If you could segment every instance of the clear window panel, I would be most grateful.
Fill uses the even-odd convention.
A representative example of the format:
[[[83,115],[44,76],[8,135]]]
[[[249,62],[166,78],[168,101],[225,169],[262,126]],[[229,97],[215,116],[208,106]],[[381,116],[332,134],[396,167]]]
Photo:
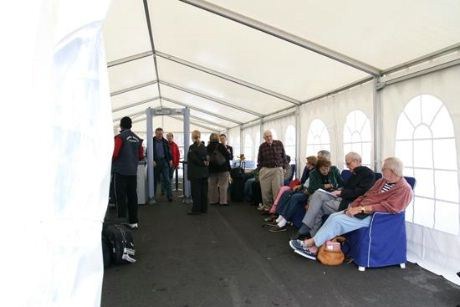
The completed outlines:
[[[442,102],[440,100],[433,96],[429,95],[423,95],[421,96],[422,102],[422,122],[428,125],[429,126],[433,120],[434,117],[439,110],[442,106]]]
[[[397,133],[396,138],[397,140],[402,139],[406,140],[408,139],[412,139],[413,131],[414,131],[414,127],[404,113],[402,113],[399,117],[397,127]]]
[[[437,201],[435,210],[435,229],[457,235],[459,234],[459,205],[440,201]]]
[[[367,141],[370,142],[372,140],[371,133],[370,123],[368,119],[366,117],[366,121],[362,129],[361,130],[361,137],[363,141]]]
[[[417,127],[414,132],[413,139],[427,139],[432,138],[432,133],[429,127],[424,124]]]
[[[457,153],[454,139],[441,139],[439,140],[433,140],[434,160],[434,168],[444,169],[457,170]]]
[[[358,131],[354,131],[352,134],[351,139],[353,140],[351,141],[355,143],[358,142],[362,142],[361,136],[359,132]]]
[[[438,114],[431,125],[431,128],[433,132],[433,136],[436,138],[445,137],[454,137],[454,130],[452,121],[450,116],[446,108],[447,107],[442,107],[441,111]]]
[[[421,96],[419,96],[410,100],[410,101],[405,108],[404,111],[414,126],[416,126],[421,123]]]
[[[403,172],[404,176],[415,177],[414,174],[414,169],[409,167],[405,167]],[[416,184],[417,186],[417,183]]]
[[[345,143],[350,143],[352,140],[352,131],[348,128],[350,127],[345,126],[344,130],[343,141]]]
[[[416,223],[427,227],[432,228],[434,224],[434,200],[427,199],[416,197],[415,196],[414,205],[414,223]]]
[[[436,170],[435,173],[436,195],[436,199],[450,201],[458,203],[458,176],[457,172],[449,171],[442,171]]]
[[[396,157],[397,157],[402,160],[405,166],[413,166],[414,162],[413,161],[413,152],[412,141],[396,141],[395,152]]]
[[[414,167],[426,167],[431,168],[433,167],[432,146],[432,140],[415,140],[413,144],[414,144]]]
[[[419,169],[415,168],[414,171],[414,177],[416,178],[417,182],[416,186],[414,191],[417,196],[422,196],[435,198],[434,191],[434,184],[433,171],[431,170]]]

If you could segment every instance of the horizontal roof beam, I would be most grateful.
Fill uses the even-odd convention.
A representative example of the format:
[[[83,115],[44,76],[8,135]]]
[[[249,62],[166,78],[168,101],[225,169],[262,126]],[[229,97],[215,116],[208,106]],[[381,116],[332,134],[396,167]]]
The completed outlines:
[[[147,51],[145,52],[144,52],[126,57],[112,61],[108,62],[107,66],[108,68],[116,66],[123,64],[140,59],[151,56],[154,53],[151,51]]]
[[[198,121],[198,122],[202,121],[201,122],[209,124],[214,126],[217,127],[224,129],[228,129],[229,127],[224,126],[211,121],[207,120],[206,119],[191,115],[190,114],[190,118]]]
[[[123,117],[128,116],[132,119],[135,118],[136,118],[142,115],[143,114],[145,114],[145,110],[141,111],[133,113],[124,114],[124,115],[113,119],[113,122],[116,122],[122,119]]]
[[[120,90],[112,92],[110,94],[111,97],[125,93],[131,91],[135,90],[148,86],[156,84],[158,81],[156,80],[152,80],[154,81],[151,81],[136,85]]]
[[[190,123],[198,127],[204,128],[213,131],[219,131],[218,129],[211,127],[208,126],[204,124],[198,123],[192,120],[191,119]],[[147,120],[145,116],[136,119],[131,122],[133,123],[135,123]],[[183,119],[179,116],[164,115],[175,119],[181,121],[183,121]]]
[[[219,118],[226,121],[232,122],[238,124],[242,124],[242,122],[223,116],[222,115],[211,112],[208,111],[197,107],[192,106],[188,104],[180,102],[176,100],[165,97],[161,97],[161,99],[167,101],[181,106],[191,108],[189,109],[193,110]]]
[[[161,97],[157,96],[152,98],[147,99],[137,102],[126,105],[125,106],[113,109],[112,112],[116,112],[121,111],[127,109],[131,107],[137,106],[150,102],[154,101],[160,98]]]
[[[160,57],[170,61],[175,62],[184,66],[197,70],[204,72],[211,75],[237,84],[251,89],[271,96],[290,103],[295,105],[299,105],[300,101],[282,94],[276,92],[262,87],[246,81],[241,79],[236,78],[231,76],[217,71],[188,61],[156,50],[155,54]]]
[[[208,2],[200,0],[180,0],[180,1],[194,6],[220,16],[231,20],[267,34],[273,36],[301,47],[349,66],[374,76],[380,76],[380,70],[370,65],[337,52],[295,35],[248,17]]]
[[[263,114],[253,111],[247,109],[222,100],[218,98],[207,95],[175,84],[168,82],[159,80],[160,85],[161,84],[184,92],[200,97],[217,103],[252,115],[259,117],[263,117]]]

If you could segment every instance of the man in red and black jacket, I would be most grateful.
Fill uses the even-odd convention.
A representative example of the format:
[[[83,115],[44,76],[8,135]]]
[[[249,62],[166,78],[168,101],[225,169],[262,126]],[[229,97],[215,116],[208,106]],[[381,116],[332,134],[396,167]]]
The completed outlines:
[[[169,147],[172,157],[172,165],[170,169],[170,179],[172,180],[175,170],[178,168],[180,159],[180,151],[178,145],[174,142],[174,138],[173,133],[169,132],[168,134],[167,132],[167,138]]]
[[[143,140],[130,130],[132,126],[132,120],[128,117],[123,117],[120,122],[121,131],[115,138],[115,145],[113,155],[112,166],[114,174],[114,184],[117,208],[119,218],[125,218],[128,210],[128,225],[132,228],[138,228],[138,207],[137,190],[137,172],[138,162],[144,159],[144,155],[142,145]]]

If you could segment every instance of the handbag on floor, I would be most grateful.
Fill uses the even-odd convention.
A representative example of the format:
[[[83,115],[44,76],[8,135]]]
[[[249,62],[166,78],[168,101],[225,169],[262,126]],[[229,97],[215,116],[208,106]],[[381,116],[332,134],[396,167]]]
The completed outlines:
[[[325,265],[336,266],[341,264],[345,261],[345,256],[341,249],[341,245],[346,239],[342,237],[337,237],[333,239],[328,241],[327,241],[320,247],[318,251],[317,258],[321,263]]]

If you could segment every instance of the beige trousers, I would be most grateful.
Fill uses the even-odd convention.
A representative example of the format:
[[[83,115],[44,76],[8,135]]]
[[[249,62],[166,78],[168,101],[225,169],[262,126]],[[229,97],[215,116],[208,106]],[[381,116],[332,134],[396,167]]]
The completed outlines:
[[[227,195],[229,183],[229,171],[214,173],[210,173],[208,181],[208,200],[210,204],[214,204],[218,203],[223,204],[228,204]]]
[[[264,207],[269,208],[271,207],[277,194],[278,194],[279,190],[283,183],[284,173],[282,167],[270,168],[262,167],[259,173],[259,179],[261,187],[262,200]]]

